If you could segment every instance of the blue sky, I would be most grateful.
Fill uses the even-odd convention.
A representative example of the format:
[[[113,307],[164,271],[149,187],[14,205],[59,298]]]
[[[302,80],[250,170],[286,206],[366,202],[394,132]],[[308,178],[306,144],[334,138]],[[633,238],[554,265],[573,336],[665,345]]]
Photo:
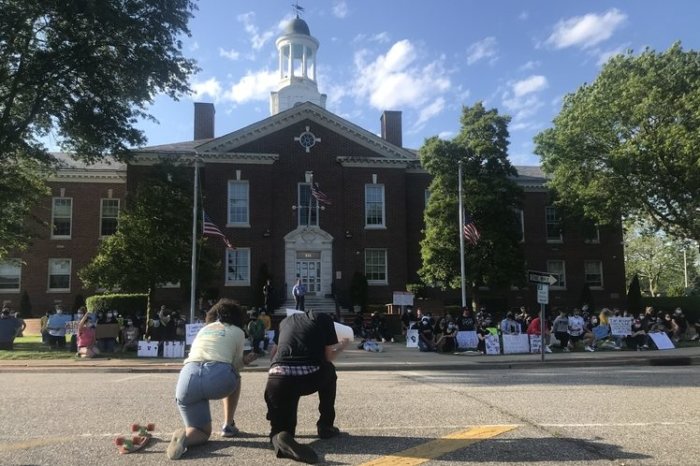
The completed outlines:
[[[607,57],[631,49],[638,52],[648,46],[660,52],[679,40],[685,49],[700,47],[697,20],[700,16],[700,1],[551,1],[371,0],[307,0],[300,2],[312,35],[321,42],[317,57],[319,90],[328,95],[327,109],[372,132],[379,133],[379,116],[384,109],[403,111],[404,147],[419,148],[427,137],[438,135],[448,139],[458,132],[461,107],[483,101],[487,108],[497,108],[499,113],[511,115],[509,157],[515,165],[539,165],[539,158],[533,154],[533,136],[550,125],[561,106],[562,96],[595,79]],[[192,37],[183,39],[186,56],[196,59],[201,70],[192,80],[193,95],[184,97],[178,103],[159,95],[150,111],[160,123],[140,122],[150,146],[192,139],[193,101],[213,102],[216,107],[216,133],[218,137],[269,116],[269,94],[277,85],[277,52],[274,43],[286,21],[292,18],[291,0],[201,0],[191,25]]]

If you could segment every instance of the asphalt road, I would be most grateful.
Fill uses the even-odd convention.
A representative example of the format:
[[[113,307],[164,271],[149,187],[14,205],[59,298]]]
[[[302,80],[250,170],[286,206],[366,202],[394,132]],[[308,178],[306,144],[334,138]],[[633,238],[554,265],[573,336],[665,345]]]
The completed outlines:
[[[696,366],[675,367],[555,368],[516,370],[381,372],[339,372],[337,424],[346,434],[331,440],[315,440],[316,400],[314,396],[304,398],[300,406],[298,434],[301,442],[313,444],[325,464],[453,464],[634,465],[700,465],[700,372]],[[61,373],[3,373],[0,380],[0,464],[24,465],[125,464],[170,464],[164,453],[172,431],[181,425],[173,397],[177,374]],[[187,464],[283,465],[296,463],[275,458],[266,436],[268,427],[262,394],[266,378],[265,373],[244,372],[243,392],[236,419],[244,434],[238,439],[222,439],[216,435],[208,445],[188,451],[180,462]],[[118,434],[127,434],[131,422],[156,422],[156,440],[142,452],[120,457],[111,441]],[[219,401],[211,403],[215,426],[221,423],[222,415]],[[500,434],[485,426],[502,425]],[[453,438],[434,441],[454,433]]]

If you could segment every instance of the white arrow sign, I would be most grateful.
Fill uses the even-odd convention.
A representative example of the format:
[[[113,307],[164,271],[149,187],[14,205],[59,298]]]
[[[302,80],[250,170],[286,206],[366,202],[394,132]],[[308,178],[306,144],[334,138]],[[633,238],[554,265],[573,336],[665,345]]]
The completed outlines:
[[[528,281],[532,283],[542,283],[547,284],[551,286],[557,283],[557,278],[551,274],[546,272],[532,271],[528,271]]]

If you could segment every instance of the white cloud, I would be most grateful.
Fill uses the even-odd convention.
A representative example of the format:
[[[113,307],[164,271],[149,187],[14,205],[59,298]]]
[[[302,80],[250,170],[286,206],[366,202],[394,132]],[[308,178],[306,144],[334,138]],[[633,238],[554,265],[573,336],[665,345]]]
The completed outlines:
[[[535,61],[531,60],[519,67],[520,72],[521,71],[527,71],[532,70],[540,66],[542,62],[538,61]]]
[[[279,82],[279,73],[275,70],[271,71],[266,69],[255,72],[248,71],[238,82],[234,84],[223,94],[223,98],[239,104],[251,101],[260,101],[269,100],[270,92],[275,89]]]
[[[626,21],[627,16],[619,10],[613,8],[601,15],[590,13],[583,16],[575,17],[560,21],[556,24],[553,32],[547,40],[546,43],[551,45],[558,49],[574,46],[578,46],[583,49],[591,47],[610,38],[617,28]]]
[[[353,38],[353,43],[370,42],[382,43],[386,43],[390,42],[390,37],[388,32],[385,31],[369,36],[365,34],[361,33],[357,35]]]
[[[444,140],[448,140],[453,138],[455,134],[455,132],[453,131],[443,131],[438,134],[438,138]]]
[[[540,91],[548,87],[548,83],[546,77],[541,75],[533,75],[523,80],[515,82],[512,86],[513,93],[516,98],[518,98],[531,93]]]
[[[208,95],[212,100],[216,101],[220,100],[222,89],[220,82],[214,77],[213,77],[203,82],[193,82],[191,86],[193,93],[192,98],[195,100],[199,100]]]
[[[260,50],[275,34],[275,30],[267,30],[260,34],[259,28],[254,24],[255,12],[248,12],[237,16],[237,20],[243,24],[245,30],[249,37],[253,50]]]
[[[198,42],[196,41],[195,41],[188,46],[189,51],[194,52],[198,50],[199,50],[200,46]]]
[[[491,59],[489,63],[493,63],[497,58],[497,40],[493,37],[487,37],[470,45],[467,51],[467,64],[471,65],[483,59]]]
[[[393,44],[386,54],[377,56],[373,61],[367,61],[370,54],[369,50],[361,50],[355,54],[355,65],[358,73],[352,87],[354,95],[359,98],[367,99],[372,107],[381,110],[395,109],[405,107],[421,109],[429,102],[436,100],[440,95],[450,89],[451,83],[440,61],[435,61],[425,65],[418,63],[418,55],[413,44],[406,39]]]
[[[520,13],[518,17],[519,20],[524,21],[528,19],[529,19],[529,13],[528,11],[524,11]]]
[[[425,125],[425,123],[442,112],[445,107],[445,99],[442,97],[438,97],[437,99],[420,110],[419,116],[418,120],[414,123],[414,128],[420,128]]]
[[[345,0],[337,0],[334,2],[333,9],[333,15],[338,18],[344,18],[347,16],[348,12],[348,8],[347,4]]]
[[[219,46],[218,52],[219,50],[219,56],[226,58],[230,60],[235,61],[239,59],[240,55],[240,53],[234,49],[226,50],[220,47]]]

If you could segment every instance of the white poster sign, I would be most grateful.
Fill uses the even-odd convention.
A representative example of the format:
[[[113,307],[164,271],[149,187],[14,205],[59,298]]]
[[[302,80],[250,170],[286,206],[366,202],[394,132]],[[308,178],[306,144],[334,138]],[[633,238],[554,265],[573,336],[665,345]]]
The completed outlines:
[[[155,341],[139,341],[137,348],[137,357],[158,357],[159,342]]]
[[[512,335],[506,334],[502,335],[503,341],[503,353],[506,354],[529,353],[529,342],[528,335],[524,334]]]
[[[536,354],[541,352],[542,339],[540,335],[529,335],[530,353],[532,353]]]
[[[413,306],[414,300],[414,294],[406,291],[393,291],[393,297],[392,304],[402,306]]]
[[[186,339],[185,343],[191,346],[195,338],[200,329],[206,325],[203,323],[195,323],[193,324],[186,324],[186,333],[185,335]]]
[[[418,347],[419,331],[416,329],[409,329],[411,330],[407,330],[406,339],[406,347],[409,348],[416,348]]]
[[[500,354],[500,341],[498,335],[488,335],[485,339],[486,355],[496,355]]]
[[[674,349],[675,347],[673,343],[665,332],[655,332],[647,334],[653,341],[656,346],[659,350]]]
[[[457,340],[457,347],[461,349],[464,348],[476,348],[478,345],[478,339],[476,331],[458,331],[456,336]]]
[[[267,330],[266,333],[266,337],[270,343],[274,342],[275,332],[274,330]]]
[[[164,341],[163,356],[165,358],[184,358],[185,343],[180,341]]]
[[[610,317],[609,320],[612,335],[621,336],[626,336],[632,334],[631,330],[633,319],[632,317]]]

